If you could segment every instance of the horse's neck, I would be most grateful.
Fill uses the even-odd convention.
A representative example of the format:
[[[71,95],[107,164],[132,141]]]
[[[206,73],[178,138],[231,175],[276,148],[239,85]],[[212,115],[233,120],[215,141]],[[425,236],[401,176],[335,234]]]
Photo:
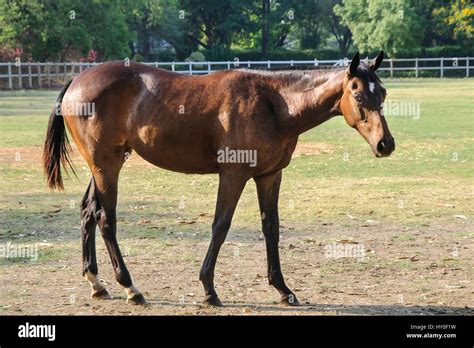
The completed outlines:
[[[344,72],[340,71],[333,73],[329,73],[325,82],[311,89],[300,91],[296,91],[289,88],[283,88],[280,92],[281,98],[280,109],[283,132],[288,132],[289,136],[296,136],[328,120],[334,116],[340,114],[338,105],[343,93],[343,88]]]

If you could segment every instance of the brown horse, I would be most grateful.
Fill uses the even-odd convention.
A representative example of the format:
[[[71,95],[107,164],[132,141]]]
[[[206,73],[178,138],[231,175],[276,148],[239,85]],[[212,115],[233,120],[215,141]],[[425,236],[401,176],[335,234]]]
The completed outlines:
[[[238,70],[216,72],[205,76],[188,76],[134,63],[117,61],[101,64],[85,71],[64,87],[50,117],[43,155],[44,167],[49,187],[63,189],[60,165],[69,164],[69,147],[64,122],[82,155],[91,169],[92,177],[81,204],[81,223],[83,247],[83,275],[90,282],[93,298],[107,299],[111,296],[99,281],[95,245],[95,229],[98,224],[111,259],[117,282],[126,289],[128,303],[145,304],[145,299],[133,284],[121,254],[116,237],[116,209],[119,171],[132,149],[147,161],[162,168],[183,173],[219,173],[219,186],[210,246],[200,272],[207,304],[221,306],[220,301],[214,288],[214,270],[218,254],[228,232],[237,203],[247,181],[253,177],[256,184],[267,253],[268,281],[280,292],[283,304],[298,305],[298,299],[285,283],[281,270],[278,250],[279,234],[278,200],[282,171],[289,163],[299,135],[337,115],[343,114],[348,124],[359,132],[369,144],[377,158],[390,155],[395,145],[382,112],[382,106],[386,93],[375,72],[383,60],[383,51],[368,65],[361,63],[357,53],[349,67],[322,71],[283,71],[277,72]],[[251,154],[257,155],[250,164]]]

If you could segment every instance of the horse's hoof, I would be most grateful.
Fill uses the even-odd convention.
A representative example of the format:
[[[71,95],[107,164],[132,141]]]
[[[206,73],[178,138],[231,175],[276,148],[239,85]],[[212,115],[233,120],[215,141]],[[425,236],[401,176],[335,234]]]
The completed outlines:
[[[105,288],[104,288],[100,290],[92,293],[91,297],[94,299],[105,300],[111,300],[112,298],[112,297]]]
[[[141,293],[138,293],[133,296],[134,297],[128,298],[127,299],[127,304],[138,305],[145,306],[149,306],[149,304]]]
[[[300,304],[299,300],[297,299],[296,295],[292,294],[285,294],[287,295],[283,295],[281,299],[281,303],[288,306],[299,306]]]
[[[204,305],[208,306],[219,307],[223,307],[223,305],[217,295],[210,295],[206,297],[204,301]]]

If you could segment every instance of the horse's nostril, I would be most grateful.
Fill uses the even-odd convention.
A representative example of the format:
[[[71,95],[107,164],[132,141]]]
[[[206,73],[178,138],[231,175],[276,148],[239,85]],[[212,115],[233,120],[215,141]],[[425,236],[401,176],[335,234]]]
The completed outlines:
[[[379,143],[377,145],[377,150],[379,153],[383,153],[386,147],[386,145],[384,141],[382,140],[383,141],[379,141]]]

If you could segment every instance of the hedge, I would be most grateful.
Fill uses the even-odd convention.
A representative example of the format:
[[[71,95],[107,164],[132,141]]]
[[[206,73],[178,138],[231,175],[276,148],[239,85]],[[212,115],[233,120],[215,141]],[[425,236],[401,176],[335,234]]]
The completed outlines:
[[[396,54],[394,58],[411,58],[415,57],[422,58],[453,57],[459,57],[474,56],[474,45],[470,46],[452,46],[439,46],[427,48],[423,48],[407,51],[401,51]],[[324,48],[325,49],[307,50],[295,50],[279,49],[269,52],[269,60],[314,60],[315,58],[319,60],[334,60],[343,58],[339,50]],[[224,61],[233,60],[238,57],[240,61],[261,61],[261,51],[258,49],[236,50],[223,47],[214,47],[216,48],[202,50],[206,60],[211,61]],[[362,57],[368,56],[375,57],[379,52],[376,51],[372,52],[361,52]],[[351,48],[346,56],[350,58],[355,54],[356,49]]]

